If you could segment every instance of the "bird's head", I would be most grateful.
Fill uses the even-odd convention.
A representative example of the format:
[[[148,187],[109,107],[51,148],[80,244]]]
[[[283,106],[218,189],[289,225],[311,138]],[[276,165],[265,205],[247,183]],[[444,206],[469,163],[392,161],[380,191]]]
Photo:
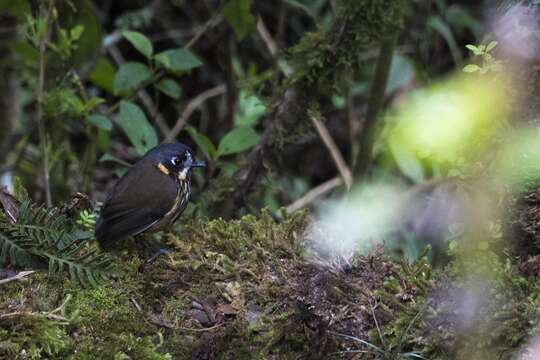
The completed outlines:
[[[202,161],[196,160],[190,148],[183,144],[179,143],[173,143],[171,144],[162,144],[149,151],[146,156],[152,160],[160,171],[167,175],[172,176],[181,181],[188,179],[191,168],[204,167],[207,165]]]

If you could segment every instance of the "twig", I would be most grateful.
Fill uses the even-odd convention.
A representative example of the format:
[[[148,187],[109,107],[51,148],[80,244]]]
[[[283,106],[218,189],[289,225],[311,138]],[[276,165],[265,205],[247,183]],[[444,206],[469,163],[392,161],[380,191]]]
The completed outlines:
[[[175,329],[188,331],[197,332],[202,332],[209,331],[215,329],[224,325],[226,323],[220,323],[213,326],[206,328],[193,328],[179,327],[175,327]]]
[[[46,315],[50,315],[55,314],[59,312],[62,312],[62,316],[64,313],[63,311],[68,302],[71,300],[72,296],[71,294],[68,294],[66,298],[60,306],[53,310],[47,313],[46,314]]]
[[[140,305],[134,298],[130,298],[130,300],[138,311],[141,312],[142,312],[142,309]]]
[[[45,191],[46,205],[51,208],[52,205],[52,198],[50,186],[49,166],[47,150],[47,143],[45,127],[43,116],[43,101],[45,77],[45,53],[49,35],[49,23],[51,14],[54,7],[54,0],[50,0],[46,15],[45,16],[45,28],[39,42],[39,62],[38,83],[36,88],[37,108],[37,112],[38,130],[40,146],[42,154],[42,168]],[[43,11],[43,7],[40,7],[41,11]]]
[[[278,54],[278,48],[277,44],[272,37],[267,28],[264,22],[260,16],[259,16],[257,24],[257,30],[267,47],[272,57],[276,57]]]
[[[20,280],[30,275],[36,271],[22,271],[11,277],[3,279],[0,279],[0,285],[8,283],[12,281]]]
[[[140,100],[151,116],[155,118],[156,124],[163,136],[168,136],[166,135],[171,131],[165,120],[161,114],[158,110],[149,94],[145,89],[141,88],[136,92],[137,96]],[[110,44],[107,48],[108,51],[117,64],[120,65],[124,63],[125,61],[122,54],[114,44]]]
[[[343,181],[341,177],[337,176],[321,184],[307,192],[304,196],[300,198],[285,208],[288,214],[292,213],[308,205],[320,197],[328,193],[334,189],[342,185]]]
[[[385,93],[391,65],[392,59],[399,35],[397,32],[393,34],[382,43],[376,67],[375,75],[372,82],[365,123],[357,141],[359,148],[354,169],[354,176],[360,181],[364,180],[371,163],[372,157],[372,152],[375,139],[376,125],[379,114],[383,106]]]
[[[45,318],[57,321],[66,322],[64,323],[69,323],[69,320],[65,317],[53,314],[49,314],[37,313],[25,311],[16,311],[18,312],[14,312],[5,314],[0,314],[0,320],[8,319],[10,318],[22,316],[36,317],[41,318]]]
[[[309,116],[319,136],[324,144],[328,150],[348,190],[352,187],[352,175],[350,170],[342,156],[338,148],[325,125],[318,119],[314,116]]]
[[[213,97],[218,96],[226,92],[226,85],[223,84],[207,90],[206,90],[198,95],[189,102],[179,118],[176,123],[172,130],[166,135],[164,142],[170,142],[174,140],[182,130],[186,124],[193,112],[207,100]]]
[[[274,40],[261,17],[259,17],[257,24],[257,30],[262,39],[267,47],[272,57],[276,59],[279,54],[279,48],[276,41]],[[293,74],[293,70],[289,64],[283,59],[278,59],[277,63],[279,68],[284,75],[288,77]]]
[[[221,12],[217,12],[216,15],[209,19],[195,34],[192,38],[184,47],[188,51],[204,34],[207,30],[219,24],[223,19]]]
[[[386,348],[386,346],[382,332],[377,318],[375,312],[375,310],[373,306],[370,301],[370,307],[373,319],[374,320],[381,344],[383,345],[383,348]]]

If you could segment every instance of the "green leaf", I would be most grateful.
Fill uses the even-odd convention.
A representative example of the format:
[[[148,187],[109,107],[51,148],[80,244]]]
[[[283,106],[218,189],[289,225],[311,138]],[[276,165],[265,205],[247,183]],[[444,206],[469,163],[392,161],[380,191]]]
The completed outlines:
[[[129,62],[121,65],[115,77],[114,82],[114,95],[123,95],[131,92],[137,89],[146,81],[150,78],[152,74],[149,68],[145,65],[141,63],[133,62]]]
[[[153,51],[153,47],[151,42],[146,36],[139,32],[133,31],[123,31],[122,34],[133,46],[147,58],[151,58]]]
[[[26,15],[30,13],[30,6],[27,0],[2,0],[0,3],[0,11],[9,13],[15,15],[20,23],[23,23]]]
[[[84,31],[84,26],[79,24],[80,25],[77,25],[70,30],[70,37],[72,41],[76,41],[79,40],[82,35]]]
[[[221,156],[239,153],[252,147],[258,143],[259,139],[259,135],[255,132],[253,128],[249,127],[237,127],[224,135],[219,144],[217,152],[216,157],[217,158]]]
[[[139,155],[144,155],[149,150],[158,145],[158,138],[155,130],[148,121],[143,111],[134,103],[127,101],[121,101],[118,119],[119,124],[126,134]]]
[[[420,183],[425,180],[425,175],[424,168],[420,160],[413,154],[407,149],[396,142],[391,142],[389,147],[395,161],[398,167],[403,174],[412,180],[416,183]]]
[[[202,64],[201,60],[195,55],[189,51],[184,49],[179,48],[177,49],[171,49],[160,53],[155,56],[156,61],[165,67],[165,68],[174,72],[187,71],[201,66]]]
[[[239,95],[238,102],[238,111],[236,112],[234,117],[236,126],[252,126],[256,125],[260,117],[264,115],[267,111],[265,104],[256,96],[244,90],[241,90]]]
[[[157,83],[156,86],[159,90],[168,96],[174,99],[178,99],[181,97],[182,91],[182,90],[180,86],[176,81],[171,78],[164,78]]]
[[[98,60],[88,78],[97,86],[103,89],[112,94],[113,92],[113,82],[115,75],[116,70],[109,60],[105,57],[98,58]]]
[[[476,55],[480,54],[482,52],[478,49],[479,48],[471,44],[467,44],[465,47],[471,51]]]
[[[88,122],[97,127],[104,130],[110,131],[112,128],[112,123],[106,116],[100,115],[91,115],[86,118]]]
[[[463,69],[464,72],[471,73],[478,71],[481,69],[480,66],[479,66],[475,64],[467,64]]]
[[[87,100],[84,104],[84,112],[89,113],[87,112],[91,112],[94,109],[99,105],[105,102],[106,101],[102,98],[94,96]]]
[[[226,20],[234,30],[237,38],[241,40],[255,29],[256,25],[256,18],[252,15],[250,11],[251,5],[251,0],[229,0],[223,9],[222,14]]]
[[[498,44],[498,42],[496,41],[492,41],[487,45],[486,49],[486,52],[488,52],[494,49]]]
[[[203,153],[207,159],[216,159],[217,151],[214,145],[209,138],[205,135],[200,133],[192,126],[187,126],[186,130],[197,145],[198,147]]]

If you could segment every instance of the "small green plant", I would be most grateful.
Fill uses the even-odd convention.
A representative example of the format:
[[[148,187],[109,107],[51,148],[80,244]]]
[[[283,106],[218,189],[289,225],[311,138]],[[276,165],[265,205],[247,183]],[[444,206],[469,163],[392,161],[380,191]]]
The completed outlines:
[[[57,210],[44,207],[33,207],[29,201],[24,201],[20,206],[17,221],[13,223],[6,221],[0,220],[0,265],[6,264],[17,267],[48,268],[50,274],[69,273],[70,279],[83,285],[95,286],[101,281],[107,279],[110,262],[109,258],[90,245],[92,233],[79,228],[76,224]],[[85,225],[89,225],[94,217],[87,214]]]
[[[467,73],[473,73],[477,72],[482,75],[487,73],[491,71],[496,72],[501,72],[503,68],[503,62],[495,58],[491,53],[494,48],[498,45],[498,41],[492,41],[488,44],[481,44],[477,46],[470,44],[466,45],[466,48],[470,50],[475,56],[481,58],[481,64],[469,64],[464,67],[463,71]]]
[[[82,210],[79,214],[79,216],[77,220],[76,219],[76,223],[88,231],[92,231],[95,227],[97,216],[96,214],[88,210]]]

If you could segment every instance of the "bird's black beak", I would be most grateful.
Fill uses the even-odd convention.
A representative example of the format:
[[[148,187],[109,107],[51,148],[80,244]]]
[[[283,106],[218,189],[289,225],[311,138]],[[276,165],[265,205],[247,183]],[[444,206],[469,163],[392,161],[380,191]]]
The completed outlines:
[[[197,160],[193,161],[193,162],[190,167],[193,168],[202,167],[206,167],[206,163],[204,161]]]

